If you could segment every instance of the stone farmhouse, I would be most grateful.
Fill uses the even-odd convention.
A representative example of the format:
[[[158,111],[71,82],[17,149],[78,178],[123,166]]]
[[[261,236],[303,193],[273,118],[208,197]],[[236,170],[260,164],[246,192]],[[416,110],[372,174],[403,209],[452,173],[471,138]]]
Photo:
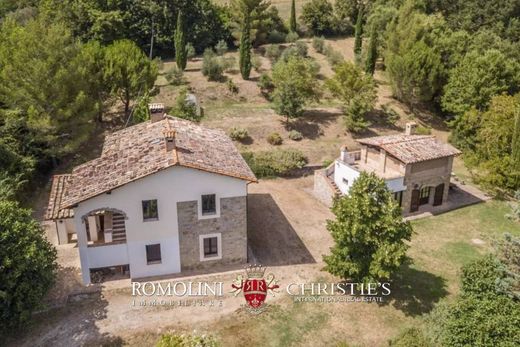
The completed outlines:
[[[454,156],[459,155],[460,151],[448,144],[442,142],[430,135],[415,135],[416,123],[408,123],[404,134],[365,138],[357,140],[361,147],[358,151],[349,151],[344,145],[341,149],[340,156],[328,168],[315,172],[314,190],[317,197],[328,205],[332,204],[333,197],[346,194],[361,172],[372,172],[383,179],[406,215],[424,211],[446,203],[448,198]]]
[[[91,283],[91,274],[100,271],[115,270],[135,278],[164,275],[188,270],[209,268],[219,265],[247,262],[247,188],[256,178],[228,136],[222,131],[205,128],[188,121],[164,115],[161,105],[151,107],[151,120],[113,133],[106,137],[100,157],[74,168],[71,174],[54,176],[46,219],[55,223],[59,243],[66,243],[77,237],[83,280],[85,284]]]

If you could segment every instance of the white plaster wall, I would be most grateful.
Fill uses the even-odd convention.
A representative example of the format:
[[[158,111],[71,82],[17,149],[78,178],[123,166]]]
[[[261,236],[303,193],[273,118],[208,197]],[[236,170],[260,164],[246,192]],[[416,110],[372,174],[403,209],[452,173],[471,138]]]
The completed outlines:
[[[93,210],[101,208],[113,208],[125,212],[128,217],[125,221],[127,242],[124,246],[128,248],[128,262],[130,266],[130,274],[132,278],[160,275],[180,272],[180,263],[177,212],[177,202],[198,200],[202,194],[214,193],[220,198],[247,196],[247,182],[243,180],[189,168],[175,166],[132,182],[114,190],[109,194],[105,193],[81,203],[74,209],[76,229],[78,233],[78,240],[84,282],[89,282],[88,269],[94,267],[90,264],[95,263],[97,267],[103,266],[104,253],[96,254],[99,259],[94,260],[87,250],[87,241],[85,227],[81,221],[81,217]],[[158,199],[158,221],[142,221],[142,200]],[[147,265],[145,245],[160,243],[162,260],[161,264]],[[102,246],[97,248],[110,248],[114,246]]]
[[[334,181],[335,183],[343,194],[347,194],[354,182],[359,176],[360,172],[339,160],[336,160],[334,170]],[[389,179],[385,181],[388,188],[393,192],[401,191],[406,190],[406,186],[404,186],[404,177],[401,177],[393,179]],[[348,181],[348,185],[343,182],[343,177]]]
[[[360,176],[360,172],[356,170],[342,162],[337,159],[334,164],[335,165],[334,170],[334,181],[337,186],[343,194],[347,194],[355,180]],[[344,177],[348,182],[347,184],[342,181]]]
[[[88,261],[90,268],[97,268],[109,266],[126,265],[129,261],[128,252],[126,244],[116,244],[112,245],[106,246],[91,247],[87,248]]]

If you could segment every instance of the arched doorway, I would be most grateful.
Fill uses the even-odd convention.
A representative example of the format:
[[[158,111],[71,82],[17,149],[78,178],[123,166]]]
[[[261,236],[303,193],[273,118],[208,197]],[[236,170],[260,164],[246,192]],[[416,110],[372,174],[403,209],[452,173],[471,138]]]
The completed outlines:
[[[120,243],[126,243],[126,234],[125,219],[127,219],[126,213],[120,210],[112,208],[100,208],[91,211],[82,216],[82,220],[85,225],[87,233],[87,239],[89,246],[109,244]]]

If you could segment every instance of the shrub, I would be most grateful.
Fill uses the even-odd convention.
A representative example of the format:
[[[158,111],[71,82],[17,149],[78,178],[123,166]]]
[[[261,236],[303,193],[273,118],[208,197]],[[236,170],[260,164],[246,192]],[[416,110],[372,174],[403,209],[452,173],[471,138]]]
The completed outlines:
[[[167,334],[163,334],[155,347],[215,347],[219,346],[218,342],[214,337],[207,335],[200,335],[178,334],[169,333]]]
[[[303,57],[307,57],[308,52],[308,48],[306,43],[303,41],[297,41],[295,45],[295,47],[299,55]]]
[[[276,30],[272,30],[268,35],[268,39],[269,43],[281,43],[285,42],[286,38],[286,34],[282,32]]]
[[[229,79],[226,84],[228,89],[231,93],[236,94],[239,92],[239,88],[238,87],[233,81],[234,80]]]
[[[187,43],[186,46],[186,51],[187,59],[190,60],[194,58],[196,54],[196,52],[194,46],[193,47],[192,43]]]
[[[257,84],[260,89],[262,94],[266,99],[270,99],[270,94],[273,90],[274,89],[274,85],[270,76],[266,73],[262,73]]]
[[[254,153],[250,152],[241,153],[243,157],[258,178],[265,177],[282,176],[287,174],[292,170],[302,168],[308,161],[301,151],[295,150],[271,150],[273,151],[258,152]]]
[[[234,127],[230,129],[229,137],[233,140],[238,141],[242,141],[249,137],[247,129]]]
[[[281,51],[279,45],[275,44],[270,44],[272,45],[268,45],[265,49],[265,56],[271,60],[271,61],[275,61],[280,57],[281,53]]]
[[[428,347],[433,346],[427,339],[421,329],[415,328],[409,328],[397,336],[396,338],[389,341],[389,346],[394,347]]]
[[[291,140],[298,141],[302,140],[303,139],[303,135],[299,131],[295,130],[291,130],[288,135],[288,136]]]
[[[328,159],[324,159],[322,163],[323,167],[327,167],[331,165],[334,161],[335,160]]]
[[[462,268],[461,281],[461,291],[463,295],[473,295],[478,297],[489,296],[494,296],[497,291],[497,285],[504,276],[504,274],[500,264],[492,255],[489,255],[484,257],[466,265]]]
[[[283,140],[279,133],[275,132],[270,134],[269,135],[267,138],[268,143],[272,145],[281,145],[283,142]]]
[[[251,63],[252,63],[252,67],[256,70],[255,71],[259,72],[261,68],[262,64],[262,62],[259,56],[257,55],[253,55]]]
[[[430,135],[431,133],[431,128],[422,126],[417,126],[415,130],[415,133],[418,135]]]
[[[332,67],[334,67],[344,62],[344,58],[342,54],[340,52],[336,51],[329,45],[327,45],[325,49],[325,53],[327,58],[327,60]]]
[[[215,46],[215,50],[217,54],[218,55],[220,56],[225,54],[228,50],[228,46],[225,40],[219,40],[217,44]]]
[[[175,66],[174,66],[166,72],[165,77],[168,82],[172,85],[176,86],[180,85],[184,83],[183,71],[177,67]]]
[[[211,48],[207,48],[204,52],[203,58],[202,71],[203,75],[207,77],[211,81],[218,81],[222,79],[223,75],[224,67],[220,60],[216,55]]]
[[[220,60],[222,66],[224,70],[224,71],[229,72],[235,69],[236,65],[236,58],[233,56],[227,56],[225,57],[221,57]]]
[[[396,124],[400,117],[398,113],[392,108],[387,104],[384,104],[380,107],[382,107],[382,111],[385,113],[386,119],[390,124]]]
[[[312,41],[312,45],[316,52],[323,54],[325,50],[325,39],[323,36],[319,37],[317,37],[315,36]]]
[[[188,89],[184,87],[180,90],[179,94],[176,99],[175,105],[173,109],[174,115],[177,117],[196,122],[200,121],[202,117],[201,113],[197,112],[197,106],[191,102],[187,100],[188,93]]]
[[[289,43],[293,43],[297,41],[299,39],[299,35],[295,32],[290,32],[290,33],[286,35],[285,41]]]

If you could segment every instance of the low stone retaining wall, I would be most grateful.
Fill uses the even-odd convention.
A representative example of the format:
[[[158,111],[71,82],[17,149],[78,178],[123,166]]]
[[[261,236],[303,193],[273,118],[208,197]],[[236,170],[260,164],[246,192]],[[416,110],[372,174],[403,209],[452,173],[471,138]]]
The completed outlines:
[[[323,169],[314,171],[314,194],[318,200],[319,200],[327,206],[330,207],[332,206],[333,198],[335,193],[333,187],[330,182],[328,177],[326,175],[328,169]]]

